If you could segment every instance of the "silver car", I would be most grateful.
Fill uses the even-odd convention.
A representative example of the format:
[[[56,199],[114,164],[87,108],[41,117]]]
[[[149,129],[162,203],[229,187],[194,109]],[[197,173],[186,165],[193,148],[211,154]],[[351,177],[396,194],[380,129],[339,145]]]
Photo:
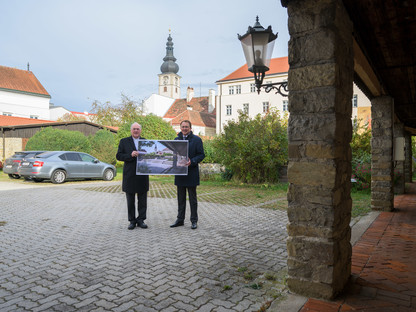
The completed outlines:
[[[115,166],[100,161],[94,157],[86,153],[70,151],[48,151],[40,154],[32,158],[25,159],[21,164],[18,170],[18,174],[26,178],[32,179],[36,182],[40,182],[46,179],[50,179],[52,183],[59,184],[64,182],[69,179],[91,179],[96,178],[108,181],[112,180],[116,175],[116,170]]]
[[[4,169],[3,167],[3,172],[13,179],[18,179],[21,177],[18,173],[18,169],[22,161],[26,158],[30,158],[46,151],[18,151],[20,152],[15,152],[15,154],[5,160]]]

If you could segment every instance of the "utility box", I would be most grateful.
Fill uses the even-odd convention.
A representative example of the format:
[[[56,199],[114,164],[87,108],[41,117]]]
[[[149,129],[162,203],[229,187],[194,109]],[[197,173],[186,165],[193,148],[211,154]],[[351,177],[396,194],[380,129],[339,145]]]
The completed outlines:
[[[405,159],[405,138],[403,137],[396,137],[394,140],[394,161],[404,161]]]

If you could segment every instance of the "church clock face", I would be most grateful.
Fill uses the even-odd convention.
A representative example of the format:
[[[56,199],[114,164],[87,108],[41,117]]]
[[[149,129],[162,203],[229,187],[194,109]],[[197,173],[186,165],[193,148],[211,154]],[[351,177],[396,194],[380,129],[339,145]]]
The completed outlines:
[[[169,77],[165,76],[163,78],[163,84],[166,85],[168,84],[168,78]]]

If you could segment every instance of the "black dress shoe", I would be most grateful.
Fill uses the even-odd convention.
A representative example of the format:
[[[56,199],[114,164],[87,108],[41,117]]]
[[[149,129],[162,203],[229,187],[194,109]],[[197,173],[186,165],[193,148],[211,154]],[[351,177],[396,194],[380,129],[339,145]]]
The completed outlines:
[[[136,227],[136,223],[135,222],[131,222],[129,226],[128,225],[128,230],[132,230]]]
[[[170,225],[171,228],[175,227],[182,226],[184,225],[184,221],[176,220],[174,224]]]
[[[144,229],[148,228],[148,226],[143,222],[145,221],[138,221],[137,224],[137,226]]]
[[[197,229],[197,222],[192,222],[191,229]]]

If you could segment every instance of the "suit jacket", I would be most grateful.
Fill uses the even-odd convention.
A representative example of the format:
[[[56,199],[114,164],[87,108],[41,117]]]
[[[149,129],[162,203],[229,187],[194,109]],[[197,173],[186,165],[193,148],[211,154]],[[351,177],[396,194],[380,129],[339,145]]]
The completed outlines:
[[[123,171],[122,190],[127,193],[146,193],[149,189],[149,175],[136,175],[137,158],[131,156],[132,151],[136,150],[132,135],[131,137],[124,138],[120,140],[117,153],[116,155],[116,159],[124,162]],[[141,140],[145,138],[140,137]]]
[[[192,187],[200,184],[199,168],[199,164],[205,157],[203,146],[203,142],[202,142],[201,138],[195,135],[191,131],[187,138],[188,142],[188,157],[190,158],[191,162],[188,168],[188,175],[184,176],[179,175],[175,176],[175,185],[180,186]],[[175,139],[176,140],[183,140],[183,135],[181,131]]]

